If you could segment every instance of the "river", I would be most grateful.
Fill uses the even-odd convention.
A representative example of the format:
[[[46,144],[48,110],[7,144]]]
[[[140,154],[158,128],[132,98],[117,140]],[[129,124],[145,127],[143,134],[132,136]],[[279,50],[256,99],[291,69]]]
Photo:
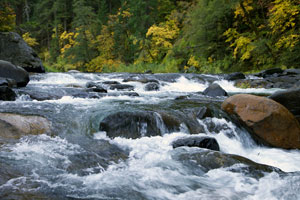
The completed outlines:
[[[275,167],[272,171],[259,171],[260,167],[247,168],[247,164],[239,163],[229,166],[221,166],[217,168],[208,168],[205,164],[194,158],[205,153],[214,155],[212,151],[194,147],[182,147],[173,149],[172,142],[177,138],[190,136],[190,127],[188,123],[182,123],[177,130],[168,130],[161,119],[160,112],[182,116],[186,110],[195,109],[204,105],[216,108],[224,101],[225,97],[212,98],[199,94],[211,83],[216,82],[230,94],[243,93],[262,94],[267,95],[273,93],[280,89],[242,89],[234,87],[233,83],[227,81],[220,75],[172,74],[167,75],[161,74],[154,75],[66,73],[31,74],[29,85],[17,90],[18,96],[17,100],[12,102],[0,101],[0,112],[42,116],[51,121],[51,133],[38,135],[27,135],[20,138],[7,141],[0,141],[0,199],[103,199],[137,200],[141,199],[158,200],[205,200],[222,199],[235,200],[242,199],[295,200],[300,199],[300,150],[286,150],[261,146],[254,142],[247,131],[231,122],[216,111],[214,116],[198,119],[196,126],[201,126],[203,131],[192,135],[197,136],[209,135],[218,141],[222,155],[233,154],[247,158],[257,163]],[[122,137],[109,138],[105,131],[100,131],[99,126],[100,122],[110,115],[117,112],[152,112],[157,113],[157,128],[161,131],[159,135],[133,139]],[[141,76],[150,80],[156,80],[161,88],[157,91],[145,91],[145,84],[140,81],[130,81],[125,83],[134,86],[134,92],[138,95],[130,95],[124,91],[110,90],[99,98],[89,98],[78,95],[69,95],[68,90],[82,90],[88,82],[116,81],[122,83],[123,79],[140,80]],[[37,100],[28,95],[33,93],[37,96],[45,96],[44,100]]]

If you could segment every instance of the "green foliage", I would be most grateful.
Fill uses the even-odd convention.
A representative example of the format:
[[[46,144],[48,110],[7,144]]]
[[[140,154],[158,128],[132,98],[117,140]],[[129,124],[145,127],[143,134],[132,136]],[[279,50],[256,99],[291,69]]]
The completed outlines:
[[[24,1],[10,0],[2,0],[0,11],[0,31],[13,31],[16,22],[16,28],[30,44],[35,46],[44,61],[59,71],[67,71],[71,69],[92,72],[143,72],[150,69],[154,72],[218,73],[238,71],[255,71],[273,67],[300,68],[300,10],[299,1],[289,0],[266,0],[262,1],[248,0],[165,0],[137,0],[133,1],[127,0],[31,0]]]
[[[0,2],[0,32],[12,31],[14,29],[15,25],[15,18],[16,16],[13,9],[11,8],[9,4],[2,2]]]

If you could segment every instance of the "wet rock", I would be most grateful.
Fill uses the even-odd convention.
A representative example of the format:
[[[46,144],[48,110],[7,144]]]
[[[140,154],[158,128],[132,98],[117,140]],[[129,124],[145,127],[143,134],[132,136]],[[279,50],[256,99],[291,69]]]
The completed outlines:
[[[13,138],[17,139],[23,135],[27,135],[29,134],[36,135],[40,134],[51,133],[51,131],[52,123],[45,118],[40,116],[28,115],[23,115],[8,113],[0,113],[0,125],[1,129],[0,130],[3,130],[0,134],[2,137],[9,138]]]
[[[16,81],[18,87],[25,87],[29,81],[29,74],[23,68],[16,66],[9,62],[8,61],[0,60],[0,77],[12,79]]]
[[[208,172],[209,170],[221,168],[228,168],[229,171],[238,172],[257,179],[263,177],[267,173],[276,172],[281,173],[282,171],[280,169],[266,165],[257,163],[244,157],[232,154],[226,154],[221,152],[202,149],[198,148],[188,149],[184,147],[174,149],[174,153],[172,155],[173,159],[177,160],[190,167],[194,166],[199,168],[200,167],[204,172]]]
[[[283,148],[287,149],[300,148],[300,126],[298,122],[295,118],[285,107],[278,103],[268,98],[245,94],[239,94],[230,97],[224,101],[221,108],[229,114],[237,116],[239,120],[248,126],[251,130],[252,136],[257,140],[271,145],[275,147]]]
[[[184,111],[178,111],[180,110],[174,111],[166,111],[158,110],[157,112],[159,113],[167,129],[166,131],[169,132],[183,131],[187,131],[188,133],[193,134],[203,133],[204,131],[204,127],[200,125],[195,115],[191,114],[191,109],[188,114],[186,110]],[[198,109],[193,109],[196,110]]]
[[[236,72],[234,73],[228,74],[225,76],[225,80],[232,81],[241,79],[245,79],[246,78],[244,74],[240,72]]]
[[[1,32],[0,35],[0,60],[4,60],[8,61],[17,66],[19,66],[29,72],[45,72],[45,70],[42,64],[41,60],[31,47],[27,45],[25,41],[23,40],[21,36],[16,33],[12,32]]]
[[[186,137],[177,139],[174,141],[172,143],[173,148],[182,147],[180,146],[195,147],[204,148],[212,150],[219,151],[220,150],[219,145],[216,139],[211,137],[203,136],[195,136],[193,137]]]
[[[182,75],[183,74],[173,73],[164,73],[162,74],[155,74],[155,78],[158,80],[162,81],[169,82],[173,83],[177,81],[177,79],[179,79]]]
[[[105,81],[101,82],[102,84],[111,85],[116,84],[120,84],[120,82],[116,81]]]
[[[274,68],[270,69],[264,70],[260,72],[257,74],[255,75],[257,76],[266,78],[264,77],[266,77],[276,74],[282,74],[283,72],[283,70],[279,68]]]
[[[32,99],[40,101],[49,100],[55,100],[60,99],[65,96],[68,96],[80,98],[100,98],[107,95],[104,94],[106,93],[99,93],[94,91],[93,88],[86,89],[76,88],[51,88],[42,90],[41,91],[39,87],[31,87],[29,86],[23,89],[19,89],[18,92],[20,94],[27,95]]]
[[[86,84],[86,88],[89,88],[94,87],[98,84],[97,83],[93,82],[87,82]]]
[[[148,83],[145,87],[145,91],[158,91],[160,88],[159,84],[155,83]]]
[[[97,85],[93,87],[92,86],[92,91],[97,92],[103,93],[107,93],[107,90],[102,87],[103,86]]]
[[[300,117],[300,88],[298,89],[293,89],[284,91],[280,91],[273,94],[269,97],[271,99],[279,103],[284,106],[294,115],[298,118]]]
[[[114,90],[125,90],[130,91],[134,90],[134,86],[125,84],[113,84],[115,85],[110,85],[109,89]]]
[[[213,97],[222,96],[228,96],[227,92],[219,85],[215,83],[212,84],[202,92],[204,93],[202,94]]]
[[[6,78],[4,78],[0,77],[0,86],[8,86],[8,82]]]
[[[236,88],[237,87],[244,88],[264,88],[268,89],[273,88],[279,88],[286,89],[295,88],[299,87],[300,79],[300,75],[280,75],[282,76],[274,77],[276,76],[272,76],[262,79],[257,79],[237,80],[235,83]]]
[[[117,137],[134,138],[132,139],[139,138],[145,136],[153,136],[162,134],[162,129],[163,123],[158,114],[154,112],[146,112],[138,111],[136,112],[119,112],[109,115],[103,119],[100,123],[99,131],[106,131],[107,135],[112,138]]]
[[[149,83],[155,83],[159,84],[159,81],[155,79],[150,79],[143,77],[131,77],[124,79],[123,82],[139,82],[144,84]]]
[[[8,87],[6,86],[0,86],[0,100],[5,101],[14,101],[16,99],[16,95],[14,91]]]
[[[210,108],[206,107],[203,106],[203,107],[191,109],[184,109],[183,112],[187,114],[189,118],[198,119],[202,119],[208,117],[212,117],[212,112]]]
[[[11,139],[17,139],[21,137],[22,135],[26,135],[23,132],[11,124],[5,121],[0,119],[0,138]]]
[[[286,75],[295,75],[300,74],[300,69],[287,69],[285,70],[284,70],[283,74]]]

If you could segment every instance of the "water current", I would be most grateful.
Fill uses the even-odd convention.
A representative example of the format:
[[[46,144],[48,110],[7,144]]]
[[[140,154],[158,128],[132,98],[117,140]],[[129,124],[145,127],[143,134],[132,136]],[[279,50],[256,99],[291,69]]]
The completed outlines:
[[[166,129],[166,125],[161,121],[160,111],[171,113],[207,105],[214,105],[219,106],[225,97],[211,98],[200,94],[209,84],[216,82],[230,94],[238,93],[271,94],[280,89],[244,89],[236,88],[233,83],[227,81],[220,75],[196,75],[172,74],[143,75],[143,78],[158,80],[160,87],[159,91],[145,91],[145,84],[140,81],[131,81],[125,83],[134,86],[134,91],[140,96],[129,96],[125,93],[115,90],[110,90],[100,98],[92,98],[68,95],[67,89],[84,89],[89,82],[117,81],[121,83],[124,79],[129,78],[138,80],[141,75],[127,74],[96,74],[74,73],[48,73],[31,75],[31,80],[26,88],[20,89],[17,100],[12,102],[0,101],[0,112],[43,116],[51,122],[51,132],[39,135],[26,135],[18,139],[0,140],[0,199],[103,199],[137,200],[141,199],[158,200],[211,200],[266,199],[270,200],[274,199],[295,200],[300,199],[300,150],[285,150],[257,145],[251,138],[248,132],[227,119],[216,115],[207,119],[198,119],[198,125],[202,127],[204,131],[192,134],[197,136],[208,135],[215,138],[219,143],[221,155],[234,154],[247,158],[257,163],[272,166],[276,170],[266,171],[248,170],[245,163],[237,163],[233,165],[210,168],[196,159],[197,155],[211,154],[215,152],[195,147],[182,147],[173,149],[172,142],[181,137],[187,137],[191,135],[187,123],[182,123],[178,130],[171,131]],[[125,111],[132,112],[156,111],[157,115],[157,125],[162,134],[156,136],[128,139],[124,137],[108,138],[106,131],[99,131],[99,124],[107,116],[113,113]],[[60,97],[38,101],[29,96],[25,91],[33,91],[38,95],[49,94],[53,96],[62,93]],[[189,96],[187,100],[176,100],[176,97]],[[146,123],[143,127],[148,128]]]

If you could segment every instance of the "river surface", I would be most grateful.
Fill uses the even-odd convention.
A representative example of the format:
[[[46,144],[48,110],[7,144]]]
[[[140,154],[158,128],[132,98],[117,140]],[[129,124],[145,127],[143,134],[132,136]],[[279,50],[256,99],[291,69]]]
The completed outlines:
[[[31,80],[26,88],[19,89],[17,101],[11,102],[0,102],[0,112],[16,113],[26,115],[38,115],[47,118],[52,124],[51,134],[29,135],[10,141],[0,142],[0,199],[78,199],[163,200],[211,200],[266,199],[270,200],[274,199],[295,200],[300,199],[300,150],[288,150],[259,146],[251,138],[248,132],[233,123],[220,115],[213,116],[208,119],[197,119],[204,131],[193,135],[199,136],[206,135],[213,137],[218,141],[221,153],[239,155],[258,163],[271,166],[279,170],[268,172],[262,171],[262,175],[258,176],[250,171],[244,172],[244,165],[240,163],[227,167],[221,167],[205,170],[205,163],[202,164],[192,159],[188,160],[182,159],[182,155],[193,155],[207,150],[194,147],[182,147],[173,149],[172,142],[177,138],[190,136],[190,132],[185,123],[180,124],[180,129],[172,132],[166,129],[162,122],[158,123],[161,135],[131,139],[127,139],[123,137],[109,138],[104,131],[99,131],[99,124],[104,118],[113,113],[123,111],[135,112],[146,111],[164,111],[170,113],[207,105],[220,106],[225,97],[211,98],[200,94],[209,84],[215,82],[219,84],[231,95],[237,93],[271,94],[280,89],[242,89],[234,87],[233,83],[223,80],[223,76],[211,75],[176,74],[164,75],[142,75],[147,78],[158,80],[161,88],[157,91],[144,91],[145,84],[137,81],[125,82],[134,87],[134,91],[140,96],[128,96],[123,91],[109,90],[107,94],[99,98],[75,97],[67,94],[55,99],[51,99],[40,101],[33,99],[26,94],[26,90],[42,94],[46,92],[53,95],[71,88],[85,88],[87,82],[117,81],[121,83],[126,78],[138,79],[140,75],[128,74],[95,74],[73,73],[48,73],[31,75]],[[181,100],[176,97],[189,96]]]

